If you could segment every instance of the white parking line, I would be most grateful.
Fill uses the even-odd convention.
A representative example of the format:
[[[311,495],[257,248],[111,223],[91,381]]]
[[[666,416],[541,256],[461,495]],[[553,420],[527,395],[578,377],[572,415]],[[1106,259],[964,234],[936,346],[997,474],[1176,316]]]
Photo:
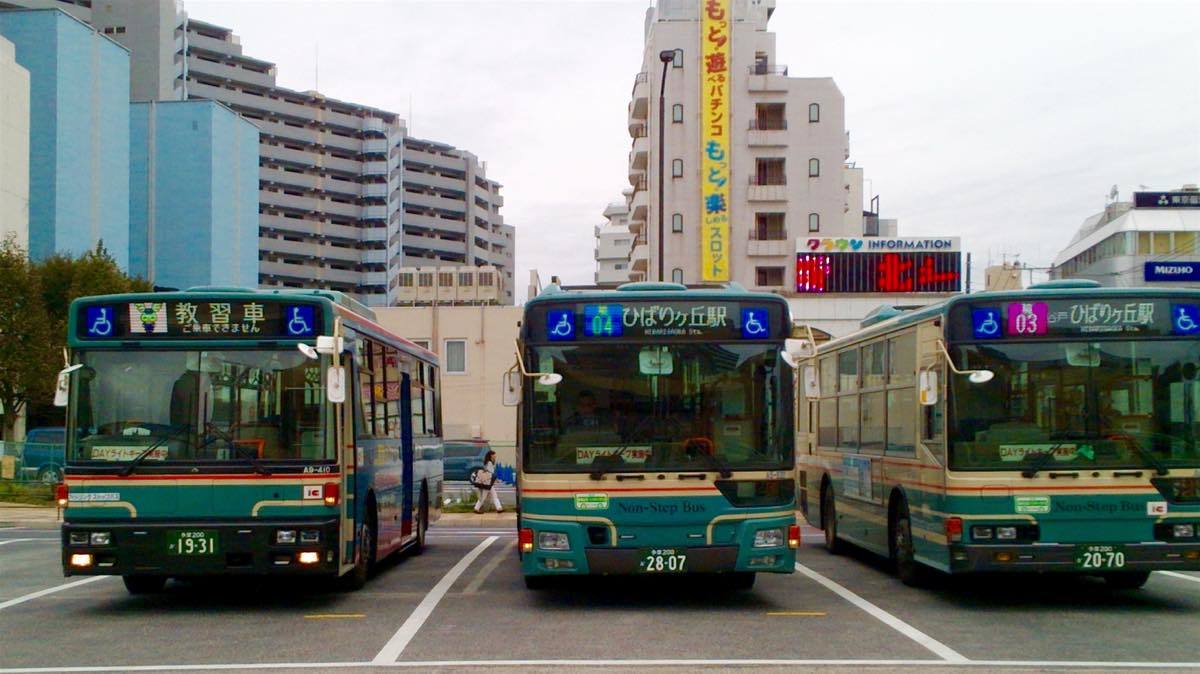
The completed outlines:
[[[420,629],[452,585],[478,556],[499,537],[491,535],[469,552],[433,587],[398,630],[375,657],[372,663],[395,663],[408,644]]]
[[[31,600],[93,582],[111,577],[113,576],[90,576],[82,579],[45,589],[6,601],[0,603],[0,610],[24,603]]]
[[[956,651],[920,631],[832,580],[797,562],[794,569],[822,585],[895,630],[936,654],[947,662],[964,664],[970,661]]]
[[[979,660],[960,662],[926,659],[894,660],[846,659],[624,659],[586,660],[556,659],[526,659],[522,660],[470,660],[377,662],[315,662],[167,665],[97,666],[0,668],[0,674],[40,674],[50,672],[96,673],[103,672],[176,671],[206,671],[300,669],[327,670],[373,668],[429,670],[451,668],[477,668],[481,669],[547,667],[625,668],[642,669],[654,667],[831,667],[894,667],[1015,668],[1091,669],[1110,668],[1159,670],[1172,669],[1197,669],[1200,662],[1054,661],[1017,661]]]
[[[38,538],[16,538],[14,539],[10,539],[0,540],[0,546],[6,545],[12,543],[33,541],[46,540],[56,540],[58,539]]]
[[[1192,576],[1176,572],[1166,571],[1159,571],[1160,574],[1174,578],[1200,583],[1200,577]]]

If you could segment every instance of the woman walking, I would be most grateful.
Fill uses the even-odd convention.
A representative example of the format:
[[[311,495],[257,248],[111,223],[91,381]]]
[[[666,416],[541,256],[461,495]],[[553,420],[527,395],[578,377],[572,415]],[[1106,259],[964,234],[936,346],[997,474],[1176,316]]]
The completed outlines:
[[[496,512],[501,514],[503,510],[495,485],[496,463],[496,455],[494,451],[489,450],[485,456],[483,468],[476,472],[474,481],[479,493],[477,501],[474,507],[475,512],[481,514],[486,499],[489,493]]]

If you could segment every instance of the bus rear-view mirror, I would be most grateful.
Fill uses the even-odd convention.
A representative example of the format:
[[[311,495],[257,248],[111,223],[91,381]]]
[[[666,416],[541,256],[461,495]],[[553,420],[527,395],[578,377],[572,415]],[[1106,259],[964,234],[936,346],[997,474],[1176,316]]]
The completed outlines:
[[[345,368],[339,365],[334,365],[329,368],[327,372],[327,390],[326,395],[328,400],[333,403],[344,403],[346,396],[346,383]]]
[[[806,399],[818,399],[820,395],[819,381],[816,368],[812,366],[803,367],[802,374],[802,378],[804,395]]]
[[[520,373],[515,370],[510,370],[505,373],[502,379],[502,405],[506,407],[514,407],[519,406],[521,394],[522,377]]]
[[[66,407],[69,401],[70,379],[70,374],[84,367],[83,364],[74,364],[65,368],[58,373],[55,388],[54,405],[57,407]]]
[[[785,342],[781,357],[785,363],[794,369],[798,367],[798,363],[803,359],[812,357],[815,353],[815,349],[810,341],[806,339],[788,338]]]
[[[938,401],[939,392],[938,387],[938,375],[937,371],[928,370],[920,372],[919,378],[919,400],[921,405],[926,406],[930,406],[935,405]]]

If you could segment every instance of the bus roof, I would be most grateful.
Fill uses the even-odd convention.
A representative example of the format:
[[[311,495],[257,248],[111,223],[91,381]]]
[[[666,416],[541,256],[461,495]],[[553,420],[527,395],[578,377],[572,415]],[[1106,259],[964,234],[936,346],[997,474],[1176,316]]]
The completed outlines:
[[[905,311],[884,304],[871,312],[863,320],[859,330],[822,344],[822,349],[868,338],[882,334],[938,316],[945,315],[956,305],[966,303],[980,303],[1000,301],[1018,301],[1042,298],[1057,299],[1084,298],[1133,298],[1150,296],[1200,299],[1200,289],[1171,287],[1167,288],[1143,287],[1107,287],[1071,281],[1053,281],[1034,285],[1022,290],[986,291],[969,294],[960,294],[920,308]]]
[[[690,286],[676,283],[656,282],[634,282],[623,284],[615,288],[583,287],[567,287],[551,284],[542,289],[540,293],[526,302],[526,307],[544,303],[571,301],[604,301],[682,299],[705,299],[735,301],[747,299],[757,301],[773,301],[787,304],[787,300],[775,293],[751,291],[734,282],[718,285]]]

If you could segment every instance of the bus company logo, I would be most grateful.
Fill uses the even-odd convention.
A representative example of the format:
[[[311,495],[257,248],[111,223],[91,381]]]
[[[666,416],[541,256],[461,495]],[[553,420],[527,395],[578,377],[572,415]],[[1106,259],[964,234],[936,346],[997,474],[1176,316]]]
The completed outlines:
[[[574,495],[574,506],[576,510],[607,510],[609,507],[609,498],[607,494],[603,493],[579,493]]]
[[[1016,513],[1021,514],[1048,514],[1051,510],[1051,498],[1048,496],[1016,496],[1014,499],[1014,508]]]
[[[1054,512],[1075,514],[1090,513],[1099,513],[1107,515],[1113,515],[1121,513],[1141,512],[1148,507],[1142,502],[1122,500],[1118,501],[1099,501],[1095,500],[1077,501],[1066,501],[1059,499],[1054,502]]]
[[[1166,501],[1148,501],[1146,504],[1146,512],[1147,516],[1162,516],[1168,514],[1168,506]]]
[[[134,334],[164,334],[168,333],[167,312],[167,303],[135,302],[128,305],[130,332]]]
[[[303,485],[303,500],[319,500],[323,498],[323,485]]]
[[[636,503],[620,502],[616,505],[623,514],[653,514],[671,516],[681,513],[701,513],[707,511],[704,505],[687,501],[677,503],[665,502],[654,502]]]

